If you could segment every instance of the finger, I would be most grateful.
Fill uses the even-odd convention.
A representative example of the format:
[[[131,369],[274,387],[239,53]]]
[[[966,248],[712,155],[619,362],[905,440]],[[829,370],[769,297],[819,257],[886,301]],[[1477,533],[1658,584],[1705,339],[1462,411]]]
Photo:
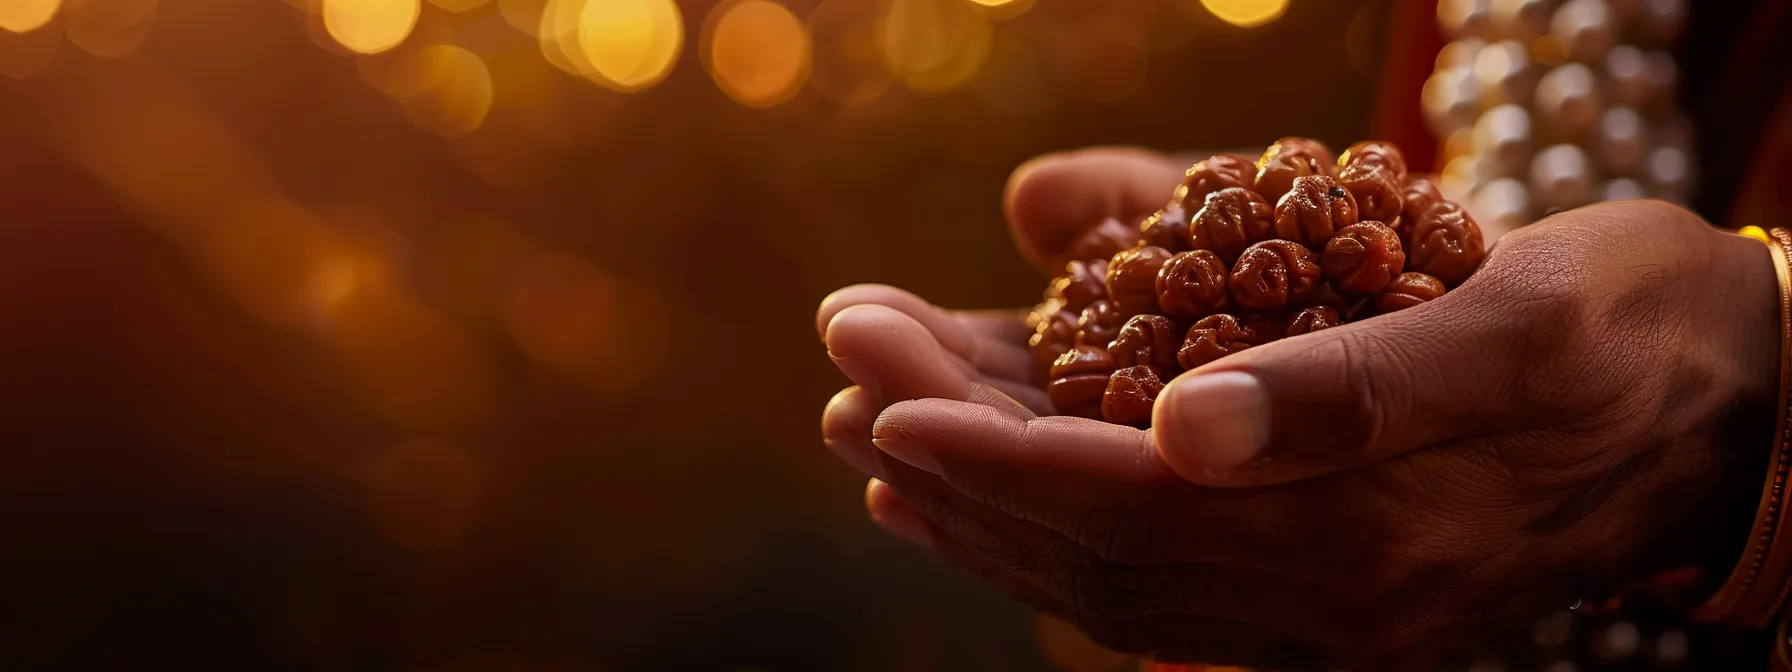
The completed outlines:
[[[862,284],[838,290],[825,298],[817,312],[817,329],[825,336],[828,325],[842,310],[855,305],[883,305],[907,315],[926,328],[940,345],[980,372],[993,378],[1024,383],[1032,380],[1032,361],[1025,348],[1028,331],[1018,315],[1004,321],[990,314],[967,317],[940,308],[907,291],[886,285]]]
[[[870,440],[872,425],[881,408],[871,394],[854,385],[841,391],[832,398],[824,409],[822,420],[822,434],[825,446],[848,465],[873,478],[881,477],[882,473],[877,457],[877,452]]]
[[[1373,547],[1373,531],[1348,522],[1377,501],[1360,496],[1355,478],[1319,483],[1297,492],[1282,490],[1218,490],[1192,485],[1159,460],[1146,431],[1077,418],[1054,417],[1029,420],[995,413],[976,405],[937,399],[924,399],[892,405],[879,416],[872,430],[875,447],[901,464],[916,465],[936,475],[957,492],[1018,520],[1043,526],[1089,550],[1097,558],[1118,564],[1203,563],[1253,568],[1307,580],[1322,580],[1345,558],[1315,559],[1310,548],[1357,549]],[[894,483],[906,492],[911,483],[899,479]],[[1326,502],[1352,502],[1346,507]]]
[[[983,557],[925,518],[907,504],[885,482],[871,478],[866,489],[866,507],[873,521],[894,536],[934,552],[953,565],[1038,611],[1066,618],[1072,612],[1069,608],[1046,591]]]
[[[1035,417],[1034,411],[999,389],[975,381],[922,325],[906,314],[886,306],[863,304],[849,307],[836,314],[826,329],[825,342],[830,356],[841,370],[880,406],[903,400],[934,397],[978,403],[1017,417]]]
[[[1527,313],[1487,283],[1469,283],[1455,293],[1403,311],[1253,348],[1181,375],[1162,390],[1152,413],[1158,452],[1170,467],[1189,481],[1212,486],[1259,486],[1310,478],[1376,462],[1420,446],[1542,420],[1512,413],[1511,399],[1523,399],[1524,350],[1539,338],[1560,339],[1562,328],[1537,329],[1535,310]]]
[[[1098,148],[1039,157],[1015,170],[1007,184],[1004,207],[1020,253],[1038,268],[1047,272],[1059,271],[1069,259],[1060,257],[1086,234],[1100,226],[1131,227],[1167,203],[1189,165],[1161,153],[1133,148]]]
[[[879,485],[872,488],[900,494],[901,514],[882,524],[900,537],[935,550],[950,543],[961,564],[985,564],[1022,580],[1031,590],[1083,620],[1131,620],[1145,616],[1212,616],[1292,636],[1327,636],[1323,616],[1355,611],[1332,590],[1266,572],[1206,564],[1162,564],[1139,566],[1105,563],[1062,537],[1020,521],[1011,520],[973,502],[901,474],[900,465],[891,474],[906,481],[900,486]],[[1288,609],[1288,604],[1303,604],[1307,609]]]

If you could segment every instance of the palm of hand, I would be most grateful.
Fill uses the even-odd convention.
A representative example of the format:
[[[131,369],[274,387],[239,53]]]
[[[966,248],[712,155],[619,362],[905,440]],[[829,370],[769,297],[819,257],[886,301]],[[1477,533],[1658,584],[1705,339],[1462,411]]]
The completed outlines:
[[[874,479],[867,502],[879,522],[1039,609],[1071,620],[1109,647],[1171,659],[1260,664],[1289,663],[1314,657],[1389,660],[1389,656],[1419,656],[1510,615],[1535,615],[1629,576],[1694,560],[1661,540],[1684,541],[1721,500],[1711,494],[1736,469],[1712,446],[1739,389],[1763,386],[1711,343],[1683,336],[1720,313],[1703,288],[1684,282],[1675,244],[1636,242],[1618,263],[1598,256],[1625,241],[1582,245],[1587,229],[1556,227],[1510,241],[1504,264],[1489,263],[1490,280],[1465,289],[1457,303],[1480,300],[1503,309],[1431,323],[1417,318],[1244,353],[1221,367],[1250,370],[1279,392],[1275,417],[1342,418],[1342,422],[1278,422],[1273,445],[1282,457],[1269,471],[1192,482],[1160,458],[1160,445],[1189,432],[1173,422],[1148,431],[1054,416],[1033,381],[1019,316],[948,311],[890,287],[856,286],[830,296],[817,319],[830,353],[856,384],[830,402],[822,427],[830,448]],[[1180,176],[1181,165],[1140,153],[1090,153],[1037,164],[1011,185],[1008,207],[1020,249],[1037,264],[1050,264],[1097,221],[1135,221],[1155,208]],[[1362,384],[1355,395],[1302,394],[1312,370]],[[1697,249],[1705,239],[1672,222],[1645,233]]]

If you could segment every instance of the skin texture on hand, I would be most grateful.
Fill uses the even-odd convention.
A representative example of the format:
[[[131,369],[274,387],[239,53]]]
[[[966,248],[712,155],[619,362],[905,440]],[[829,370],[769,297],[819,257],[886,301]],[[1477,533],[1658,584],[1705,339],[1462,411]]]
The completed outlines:
[[[1336,659],[1396,668],[1509,619],[1529,619],[1651,572],[1697,564],[1725,573],[1743,544],[1762,477],[1777,384],[1777,291],[1767,253],[1759,243],[1716,231],[1688,212],[1663,203],[1639,201],[1590,207],[1558,215],[1501,240],[1479,273],[1449,295],[1410,309],[1249,349],[1183,374],[1159,395],[1153,431],[1052,415],[1050,405],[1030,384],[1022,329],[1009,317],[946,311],[892,287],[850,287],[824,301],[817,323],[830,354],[854,382],[824,412],[823,433],[829,447],[872,478],[866,500],[876,521],[1034,607],[1071,621],[1108,647],[1178,661],[1271,665]],[[1035,161],[1010,184],[1008,210],[1021,250],[1042,261],[1101,219],[1156,209],[1183,166],[1136,152],[1093,151]]]

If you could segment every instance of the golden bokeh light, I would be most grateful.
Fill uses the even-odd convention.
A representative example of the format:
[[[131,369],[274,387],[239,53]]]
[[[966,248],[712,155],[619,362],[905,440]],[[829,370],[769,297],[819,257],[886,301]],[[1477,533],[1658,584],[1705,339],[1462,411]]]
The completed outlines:
[[[61,4],[61,0],[0,0],[0,28],[10,32],[21,33],[29,32],[41,27],[55,16]]]
[[[968,0],[975,8],[995,19],[1006,19],[1016,17],[1026,13],[1034,6],[1036,0]]]
[[[768,107],[789,99],[803,86],[809,72],[811,59],[811,42],[802,22],[785,7],[769,0],[730,0],[715,6],[706,22],[700,42],[701,59],[720,89],[738,102],[752,107]]]
[[[888,89],[893,78],[885,64],[873,30],[877,6],[864,0],[825,0],[811,12],[807,20],[813,55],[809,80],[812,87],[826,97],[844,105],[860,105],[875,99]]]
[[[914,89],[924,92],[938,92],[957,86],[976,74],[988,55],[992,31],[988,19],[963,0],[888,0],[876,20],[875,35],[886,64],[894,75]]]
[[[674,0],[593,0],[585,3],[577,17],[577,44],[600,84],[622,91],[634,91],[652,86],[668,75],[685,40],[683,22]]]
[[[21,79],[44,71],[52,65],[64,41],[61,30],[44,29],[20,33],[0,31],[0,76]]]
[[[392,48],[403,42],[413,29],[421,12],[420,0],[325,0],[323,11],[323,22],[330,35],[345,48],[362,53],[378,53]]]
[[[460,13],[467,12],[485,5],[490,0],[428,0],[434,5],[444,10],[451,12]]]
[[[548,0],[495,0],[501,17],[513,28],[531,37],[539,38],[541,36],[542,18]]]
[[[521,350],[532,360],[556,370],[593,389],[606,392],[623,392],[643,384],[660,365],[669,347],[669,324],[664,304],[658,296],[642,285],[608,276],[580,258],[562,253],[547,253],[529,261],[514,279],[507,314],[511,335]]]
[[[153,24],[157,8],[157,0],[70,0],[64,10],[64,27],[69,41],[92,54],[104,57],[119,56],[134,50],[147,37]]]
[[[484,488],[484,470],[474,457],[458,447],[437,441],[421,440],[402,443],[376,453],[369,462],[363,477],[369,509],[376,526],[386,539],[399,547],[414,551],[433,551],[453,547],[464,539],[475,518]]]
[[[478,128],[489,113],[493,98],[492,78],[484,62],[474,53],[454,45],[432,45],[419,51],[416,58],[418,64],[410,70],[419,74],[426,85],[416,94],[400,98],[406,114],[414,123],[439,135],[450,137],[466,134]]]
[[[1284,14],[1290,4],[1290,0],[1200,0],[1202,5],[1214,16],[1233,25],[1246,28],[1259,26],[1272,22]]]

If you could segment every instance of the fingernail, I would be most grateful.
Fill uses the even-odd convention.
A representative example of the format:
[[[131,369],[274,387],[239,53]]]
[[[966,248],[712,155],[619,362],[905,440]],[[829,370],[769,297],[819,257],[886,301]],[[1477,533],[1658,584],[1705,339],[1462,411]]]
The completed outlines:
[[[874,507],[871,511],[873,522],[899,538],[929,550],[934,547],[930,533],[924,520],[915,512],[899,502],[892,502],[882,506]]]
[[[942,472],[941,468],[933,455],[914,443],[900,437],[878,438],[873,437],[872,443],[881,451],[892,456],[909,465],[936,475]]]
[[[1258,459],[1267,446],[1270,435],[1269,398],[1258,378],[1248,373],[1231,371],[1201,375],[1175,381],[1160,394],[1153,414],[1157,447],[1165,462],[1180,474],[1192,480],[1220,479]]]
[[[881,390],[874,368],[867,362],[861,359],[850,357],[841,357],[829,353],[829,357],[844,374],[858,386],[870,392],[874,395],[881,396]]]

